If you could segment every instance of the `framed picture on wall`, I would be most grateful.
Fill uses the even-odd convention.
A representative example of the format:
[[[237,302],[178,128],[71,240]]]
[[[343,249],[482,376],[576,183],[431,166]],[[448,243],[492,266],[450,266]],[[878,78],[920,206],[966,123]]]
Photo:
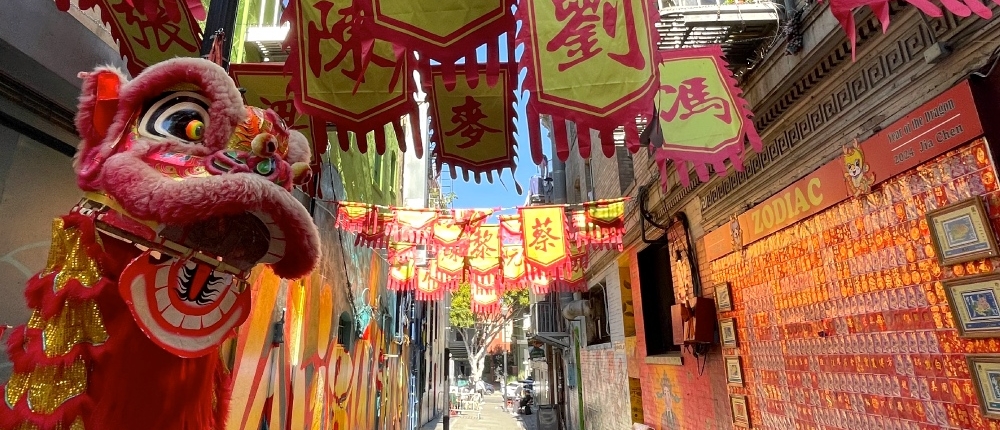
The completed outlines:
[[[720,320],[720,332],[721,342],[723,347],[737,347],[737,339],[735,318],[730,318]]]
[[[733,424],[736,426],[746,428],[750,428],[750,414],[746,396],[742,395],[730,394],[730,400],[733,418]]]
[[[989,222],[984,204],[978,196],[927,213],[927,219],[936,253],[940,264],[944,266],[1000,255],[997,243]]]
[[[987,275],[958,278],[942,282],[954,319],[955,325],[959,332],[959,336],[967,338],[1000,337],[1000,273]]]
[[[1000,355],[971,355],[967,356],[970,374],[975,386],[982,414],[987,418],[1000,419]]]
[[[742,373],[741,358],[738,356],[725,356],[724,359],[728,386],[742,387],[744,384]]]
[[[725,282],[715,287],[715,297],[718,312],[725,312],[732,311],[732,307],[729,282]]]

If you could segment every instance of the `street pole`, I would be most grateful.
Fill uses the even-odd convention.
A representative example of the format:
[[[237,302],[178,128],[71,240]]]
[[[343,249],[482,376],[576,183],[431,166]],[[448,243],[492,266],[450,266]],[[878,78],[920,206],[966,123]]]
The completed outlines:
[[[445,382],[444,386],[445,390],[445,406],[442,420],[443,430],[450,430],[450,408],[451,404],[450,389],[450,372],[444,372],[445,378]],[[445,346],[444,353],[444,366],[448,366],[451,354],[449,348]]]
[[[508,364],[507,357],[508,351],[505,349],[503,352],[503,368],[502,375],[504,380],[500,381],[501,386],[499,387],[501,390],[505,390],[505,387],[507,383],[508,368]],[[505,394],[505,391],[501,392]]]
[[[239,0],[212,0],[209,5],[206,21],[204,34],[200,54],[205,59],[209,54],[213,45],[214,37],[221,31],[222,37],[224,37],[222,53],[223,61],[223,67],[228,70],[230,60],[233,36],[235,29]]]

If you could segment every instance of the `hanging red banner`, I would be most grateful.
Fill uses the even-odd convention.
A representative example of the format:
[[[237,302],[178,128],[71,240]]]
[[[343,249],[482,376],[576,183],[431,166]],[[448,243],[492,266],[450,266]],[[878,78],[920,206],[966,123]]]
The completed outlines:
[[[552,284],[553,289],[560,292],[583,292],[587,291],[587,286],[585,274],[585,268],[586,264],[581,260],[572,260],[571,265],[571,269],[563,278],[555,280]]]
[[[362,246],[374,249],[378,249],[387,247],[388,241],[387,229],[393,218],[392,214],[386,213],[378,213],[376,220],[373,224],[366,225],[357,235],[355,242],[355,246]]]
[[[586,235],[587,243],[592,247],[618,250],[622,250],[622,241],[625,231],[624,220],[625,198],[602,200],[584,203],[584,215],[586,223]]]
[[[116,3],[120,3],[124,6],[142,15],[142,19],[155,20],[162,16],[172,23],[179,23],[190,17],[203,22],[206,18],[206,12],[201,0],[112,0]],[[55,0],[57,9],[64,12],[68,11],[70,7],[70,0]],[[80,9],[84,10],[88,9],[101,0],[80,0]]]
[[[854,17],[854,10],[867,5],[881,24],[883,33],[887,31],[890,21],[890,9],[888,0],[830,0],[830,11],[838,21],[848,37],[852,55],[852,61],[856,60],[856,25]],[[943,17],[943,9],[963,18],[975,14],[984,19],[990,19],[993,15],[992,10],[982,0],[944,0],[940,2],[941,7],[935,2],[928,0],[906,0],[909,4],[913,5],[927,15],[936,18]],[[996,4],[1000,4],[999,0],[992,0]]]
[[[296,130],[309,137],[312,142],[313,152],[313,172],[319,172],[319,164],[322,154],[326,152],[328,141],[326,130],[326,124],[313,118],[296,112],[293,99],[288,95],[287,90],[291,77],[280,63],[245,63],[230,65],[230,73],[238,86],[245,90],[244,98],[247,105],[270,109],[276,113],[291,129]]]
[[[77,0],[80,10],[86,10],[95,7],[99,8],[101,19],[108,27],[112,37],[118,44],[120,53],[125,60],[128,72],[134,76],[147,67],[175,57],[197,57],[201,49],[202,32],[196,20],[204,18],[204,10],[199,0]],[[68,11],[70,6],[70,0],[57,0],[56,4],[59,10]]]
[[[441,215],[436,220],[432,228],[432,240],[434,249],[451,248],[460,248],[467,247],[467,238],[465,234],[466,223],[457,221],[453,215]]]
[[[487,46],[486,62],[489,67],[487,74],[491,79],[490,86],[494,86],[499,70],[500,54],[499,37],[505,33],[512,34],[517,26],[512,13],[513,0],[483,0],[470,2],[466,0],[368,0],[360,2],[366,16],[363,26],[368,37],[381,39],[418,52],[421,59],[435,60],[443,66],[446,79],[453,85],[455,81],[455,62],[461,58],[476,58],[476,49],[483,45]],[[479,78],[476,73],[465,77],[477,83]],[[469,66],[475,67],[476,61],[466,62]]]
[[[499,234],[499,225],[481,225],[470,237],[468,255],[468,266],[471,282],[480,285],[496,285],[497,276],[500,272],[500,254],[501,248]]]
[[[438,158],[437,164],[439,171],[445,163],[449,165],[452,178],[457,178],[457,168],[461,168],[466,182],[472,174],[478,184],[483,175],[492,183],[494,170],[499,175],[504,168],[514,170],[516,149],[514,133],[516,74],[511,63],[505,63],[500,67],[498,84],[494,86],[472,85],[470,80],[460,80],[449,89],[448,76],[443,66],[435,66],[426,79],[426,84],[430,89],[429,98],[432,109],[432,141],[435,145],[434,151]],[[458,71],[464,77],[468,72],[484,78],[487,73],[487,66],[478,65],[471,70]]]
[[[726,63],[720,45],[660,51],[659,74],[659,89],[656,100],[659,126],[664,143],[656,150],[656,161],[660,170],[662,187],[667,188],[666,162],[671,160],[676,167],[681,183],[686,187],[689,181],[688,162],[692,165],[702,181],[709,180],[709,165],[714,166],[714,172],[725,175],[727,159],[737,171],[743,171],[742,160],[746,140],[757,151],[762,150],[762,142],[750,118],[752,114]]]
[[[401,119],[405,114],[417,119],[417,106],[412,96],[417,89],[412,77],[416,64],[412,53],[390,43],[378,40],[363,42],[358,25],[364,20],[361,9],[355,7],[355,0],[302,0],[291,2],[283,17],[292,23],[289,38],[291,49],[286,66],[293,76],[290,88],[294,94],[295,106],[300,112],[318,117],[335,124],[341,149],[347,152],[351,145],[349,133],[356,133],[358,149],[364,153],[368,148],[368,134],[373,133],[372,139],[377,153],[384,154],[390,134],[387,128],[394,129],[394,137],[401,150],[406,150]],[[417,127],[411,127],[418,157],[422,156],[422,149],[416,131]]]
[[[471,301],[470,305],[472,312],[481,315],[489,315],[497,313],[501,310],[500,292],[495,288],[473,286],[471,288]]]
[[[519,208],[522,224],[522,238],[524,245],[524,256],[527,276],[534,278],[544,275],[551,277],[560,277],[566,271],[570,269],[568,248],[566,235],[567,231],[564,208],[560,206],[534,206]]]
[[[438,250],[435,260],[436,271],[433,274],[439,283],[445,286],[450,290],[455,289],[463,279],[465,274],[466,262],[464,255],[457,252],[455,248],[442,248]]]
[[[433,228],[437,219],[439,214],[437,210],[431,209],[413,209],[393,208],[394,219],[390,224],[389,233],[392,240],[419,244],[424,245],[428,244],[434,233]]]
[[[414,258],[417,247],[414,243],[406,243],[394,242],[389,245],[387,254],[387,258],[389,265],[389,270],[387,284],[387,288],[392,291],[404,291],[411,290],[415,287],[416,275]]]
[[[363,231],[374,231],[378,230],[379,214],[378,209],[372,205],[364,203],[338,201],[336,227],[347,232],[357,234]]]
[[[501,242],[503,246],[512,245],[523,245],[522,226],[520,215],[503,215],[499,216],[500,226],[500,232]]]
[[[415,272],[416,283],[415,294],[417,300],[425,301],[434,300],[439,300],[443,298],[444,290],[441,285],[437,280],[435,274],[435,267],[432,262],[426,267],[418,267]]]
[[[501,259],[502,263],[502,274],[501,291],[507,291],[519,289],[523,287],[525,282],[525,277],[524,250],[522,245],[504,245],[502,249]]]
[[[557,156],[564,161],[569,153],[569,141],[564,118],[582,126],[577,135],[581,157],[589,159],[591,144],[590,128],[597,129],[606,158],[615,155],[614,129],[625,124],[629,135],[638,136],[634,118],[648,113],[656,90],[656,71],[655,44],[658,38],[655,28],[658,15],[650,0],[596,0],[582,1],[523,0],[518,4],[517,13],[522,25],[517,38],[524,48],[520,66],[527,68],[528,74],[523,86],[532,96],[528,103],[527,112],[532,158],[536,164],[543,161],[538,115],[543,114],[552,115]]]

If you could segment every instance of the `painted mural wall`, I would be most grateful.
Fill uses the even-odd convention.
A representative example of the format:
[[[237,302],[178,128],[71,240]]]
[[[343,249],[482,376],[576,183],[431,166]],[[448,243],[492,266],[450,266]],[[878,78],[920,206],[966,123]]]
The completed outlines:
[[[267,268],[256,269],[250,280],[254,301],[253,311],[239,330],[235,343],[233,372],[234,390],[227,430],[293,430],[404,429],[409,418],[407,401],[409,342],[407,336],[396,336],[395,296],[386,289],[387,266],[381,256],[368,249],[354,246],[352,237],[333,228],[335,212],[333,204],[318,202],[312,215],[320,230],[324,257],[315,271],[305,278],[294,281],[280,280]],[[334,168],[326,167],[322,180],[327,195],[349,196]],[[280,333],[280,343],[275,342],[275,326]]]

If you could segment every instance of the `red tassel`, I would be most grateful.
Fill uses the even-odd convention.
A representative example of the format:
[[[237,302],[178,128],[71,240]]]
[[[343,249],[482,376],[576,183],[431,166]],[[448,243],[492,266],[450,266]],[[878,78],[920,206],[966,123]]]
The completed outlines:
[[[401,120],[398,121],[393,121],[392,123],[393,129],[396,139],[398,146],[401,152],[407,152],[407,146]]]
[[[338,129],[336,132],[341,150],[346,152],[351,150],[350,145],[349,132],[345,130]]]
[[[442,80],[447,91],[454,91],[456,84],[456,77],[455,64],[450,62],[442,62],[440,66]]]
[[[475,55],[465,56],[465,64],[464,62],[466,80],[470,88],[474,89],[478,86],[480,78],[479,65],[477,61],[475,61]]]
[[[487,83],[492,89],[499,81],[500,68],[499,47],[499,40],[493,40],[487,43],[487,54],[486,58],[487,72]],[[513,61],[513,56],[511,56],[507,61]]]
[[[614,128],[606,128],[608,129],[599,130],[599,137],[601,140],[604,156],[607,158],[611,158],[615,157],[615,153]]]
[[[387,144],[387,139],[385,127],[384,126],[380,129],[376,129],[374,132],[375,138],[375,147],[377,154],[384,156]]]
[[[533,162],[537,165],[543,163],[544,157],[541,140],[540,119],[535,103],[529,99],[527,103],[526,112],[529,142]]]
[[[590,128],[576,123],[577,140],[578,144],[578,151],[583,159],[589,159],[591,156],[592,142]],[[604,144],[603,140],[601,144]]]
[[[567,124],[563,118],[552,117],[553,136],[554,142],[556,145],[556,156],[561,160],[565,161],[569,155],[569,148]],[[532,117],[530,114],[528,117],[530,122]]]

